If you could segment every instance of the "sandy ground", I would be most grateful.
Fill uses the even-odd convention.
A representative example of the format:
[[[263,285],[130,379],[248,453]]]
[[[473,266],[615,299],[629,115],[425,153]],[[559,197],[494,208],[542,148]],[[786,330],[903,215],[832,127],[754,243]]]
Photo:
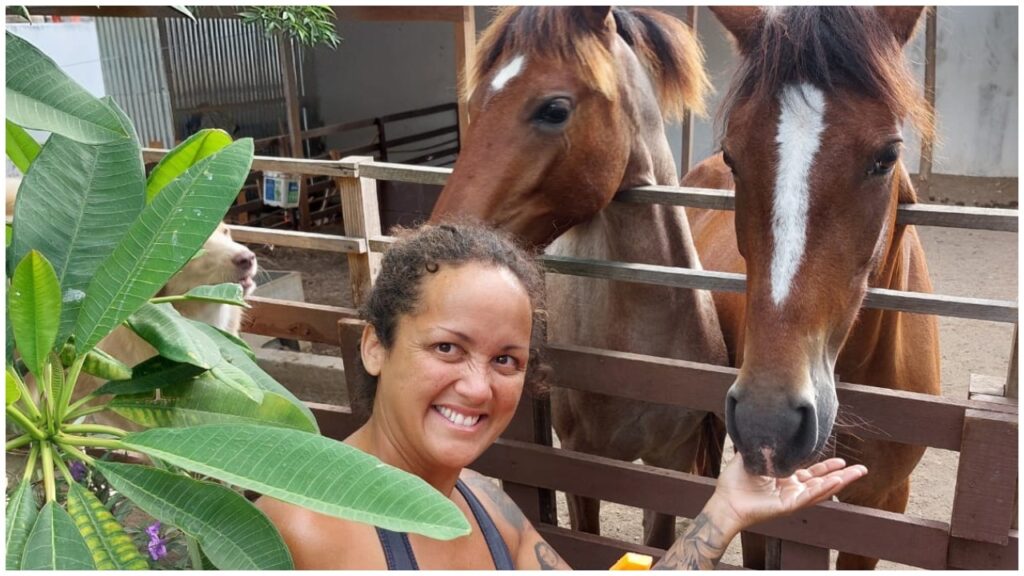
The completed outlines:
[[[919,228],[925,247],[936,293],[1017,301],[1018,291],[1018,238],[1016,234],[937,228]],[[982,321],[940,318],[943,389],[944,396],[966,398],[971,373],[997,376],[1005,375],[1011,346],[1012,326]],[[345,256],[278,248],[272,251],[263,249],[258,252],[262,267],[270,269],[301,270],[307,301],[335,305],[352,305],[348,292]],[[948,522],[951,513],[958,458],[955,452],[929,449],[913,476],[909,515]],[[635,543],[641,540],[641,511],[627,507],[607,504],[602,509],[603,534]],[[725,562],[740,564],[738,541],[729,549]],[[560,494],[560,525],[568,526],[568,520],[563,498]],[[906,566],[883,561],[878,568],[900,569]],[[319,346],[315,349],[321,353],[336,353],[331,347]],[[677,531],[684,529],[687,520],[677,522]]]

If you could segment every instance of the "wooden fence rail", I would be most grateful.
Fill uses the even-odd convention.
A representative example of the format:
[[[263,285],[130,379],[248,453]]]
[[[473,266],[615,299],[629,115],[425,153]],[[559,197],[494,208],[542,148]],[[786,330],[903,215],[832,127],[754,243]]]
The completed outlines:
[[[1015,402],[960,400],[887,390],[860,384],[841,383],[837,385],[842,420],[855,423],[858,436],[958,451],[960,459],[953,509],[949,522],[914,518],[830,501],[790,517],[758,525],[753,531],[781,541],[781,567],[827,568],[829,548],[925,568],[1017,569],[1018,532],[1012,527],[1016,490],[1018,412]],[[473,465],[480,472],[499,478],[512,488],[529,518],[546,518],[535,510],[543,491],[560,490],[691,518],[713,490],[711,479],[558,449],[529,440],[528,402],[524,402],[510,431]],[[726,367],[553,343],[547,345],[544,358],[558,376],[557,385],[633,399],[691,407],[721,413],[725,395],[737,371]],[[357,353],[360,329],[354,310],[256,299],[246,329],[273,336],[301,337],[340,345],[347,359]],[[625,263],[546,257],[541,261],[552,272],[715,290],[744,290],[744,276]],[[872,289],[866,297],[865,306],[1004,322],[1017,322],[1017,303],[1011,302]],[[308,167],[347,182],[354,199],[375,189],[375,178],[442,184],[450,170],[396,165],[356,157]],[[899,206],[900,223],[1017,232],[1017,211],[922,205]],[[383,250],[394,240],[373,229],[379,218],[371,207],[359,211],[359,231],[342,241],[269,235],[241,230],[242,237],[344,253],[362,260]],[[538,529],[577,567],[604,568],[621,552],[643,549],[637,545],[581,534],[542,522]],[[620,194],[618,201],[659,203],[732,210],[732,194],[725,191],[647,186]],[[339,407],[315,406],[325,434],[342,438],[361,424],[363,416]],[[295,165],[288,170],[302,172],[305,168]],[[351,388],[355,374],[346,374]]]

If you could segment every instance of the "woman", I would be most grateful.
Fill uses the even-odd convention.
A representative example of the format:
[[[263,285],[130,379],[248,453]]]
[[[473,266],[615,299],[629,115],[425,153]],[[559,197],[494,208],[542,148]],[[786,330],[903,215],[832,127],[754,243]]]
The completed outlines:
[[[543,276],[531,258],[498,233],[478,226],[425,226],[398,240],[384,257],[382,269],[362,314],[368,323],[360,342],[363,367],[372,378],[364,396],[373,403],[369,420],[344,441],[425,480],[460,507],[473,529],[470,535],[449,541],[396,533],[324,515],[265,497],[257,504],[279,528],[299,569],[569,569],[494,481],[465,469],[500,436],[513,416],[524,386],[537,386],[538,345],[543,323]],[[825,461],[784,480],[747,475],[738,456],[723,471],[714,494],[687,533],[674,544],[655,568],[714,568],[729,542],[742,528],[826,499],[867,472],[862,466],[845,467],[840,459]]]

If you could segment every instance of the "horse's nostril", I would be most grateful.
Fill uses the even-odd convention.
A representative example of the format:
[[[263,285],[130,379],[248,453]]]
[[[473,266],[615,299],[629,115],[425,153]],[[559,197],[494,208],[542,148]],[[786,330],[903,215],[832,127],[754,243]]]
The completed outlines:
[[[741,442],[738,428],[736,422],[736,412],[738,404],[738,400],[733,390],[730,390],[727,395],[725,412],[727,431],[734,444],[739,445]]]
[[[811,453],[814,449],[817,443],[817,434],[818,430],[816,412],[814,406],[810,404],[805,404],[800,406],[796,409],[799,416],[799,424],[793,442],[793,452],[797,454],[806,455]]]

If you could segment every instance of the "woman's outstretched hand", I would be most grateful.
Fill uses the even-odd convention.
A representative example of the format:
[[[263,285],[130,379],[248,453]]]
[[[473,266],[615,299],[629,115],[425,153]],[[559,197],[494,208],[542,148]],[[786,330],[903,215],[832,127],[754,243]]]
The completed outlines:
[[[805,469],[799,469],[789,477],[777,478],[749,474],[743,467],[742,457],[738,453],[720,474],[713,499],[717,499],[729,509],[741,529],[769,519],[789,514],[827,499],[867,473],[867,469],[862,465],[847,466],[842,458],[831,458]]]

